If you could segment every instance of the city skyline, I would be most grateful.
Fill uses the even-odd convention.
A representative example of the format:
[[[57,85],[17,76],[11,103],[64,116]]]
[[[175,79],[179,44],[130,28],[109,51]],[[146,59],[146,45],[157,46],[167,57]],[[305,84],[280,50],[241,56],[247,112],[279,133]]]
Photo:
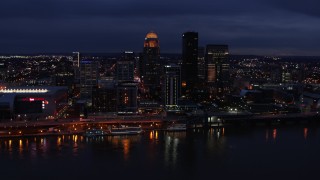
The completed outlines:
[[[140,52],[143,46],[143,39],[148,32],[155,31],[159,36],[161,47],[161,52],[168,53],[181,53],[181,37],[184,32],[193,31],[199,33],[199,46],[204,46],[208,44],[229,44],[231,54],[276,55],[320,55],[319,47],[320,37],[318,33],[320,27],[319,10],[319,3],[314,0],[308,0],[301,4],[297,1],[281,0],[282,1],[250,0],[238,1],[234,0],[220,1],[198,1],[170,2],[166,0],[159,2],[142,1],[137,2],[126,0],[121,1],[82,0],[78,1],[50,0],[43,1],[37,0],[28,1],[16,0],[6,0],[0,2],[2,9],[0,15],[2,27],[0,31],[0,53],[54,53],[80,51],[80,52],[107,53],[122,52],[126,50]]]

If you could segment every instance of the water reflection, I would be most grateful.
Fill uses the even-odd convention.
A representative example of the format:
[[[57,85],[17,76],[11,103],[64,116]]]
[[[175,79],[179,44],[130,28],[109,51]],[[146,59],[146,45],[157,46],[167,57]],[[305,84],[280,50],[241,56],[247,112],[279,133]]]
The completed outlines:
[[[62,138],[60,137],[58,137],[57,140],[57,146],[60,147],[61,145]]]
[[[128,139],[123,139],[122,142],[124,157],[124,159],[127,160],[129,155],[130,147],[130,140]]]
[[[149,139],[152,140],[157,140],[159,137],[159,131],[155,130],[151,131],[149,133]]]
[[[78,154],[78,135],[72,135],[73,149],[73,155],[77,156]]]
[[[274,141],[275,139],[276,141],[277,135],[277,129],[273,129],[272,136]]]
[[[9,152],[10,151],[12,151],[12,140],[10,138],[8,145]]]
[[[199,158],[211,158],[222,157],[226,154],[241,146],[236,144],[239,140],[248,139],[253,142],[257,140],[261,141],[266,144],[265,141],[279,140],[275,144],[281,143],[283,138],[288,131],[281,127],[270,127],[268,128],[254,129],[239,133],[239,131],[233,131],[229,128],[194,129],[195,130],[184,132],[148,131],[144,135],[121,136],[104,136],[92,138],[84,137],[80,135],[66,135],[60,136],[0,139],[0,156],[15,157],[27,159],[45,159],[59,157],[71,157],[75,156],[79,157],[97,154],[99,155],[118,155],[127,162],[133,159],[138,155],[144,154],[143,158],[148,158],[157,161],[161,161],[167,166],[177,168],[182,159],[189,159],[190,165]],[[298,133],[301,140],[316,136],[313,128],[309,128],[299,127]],[[256,135],[259,138],[251,138]],[[279,137],[279,131],[281,134]],[[139,153],[136,152],[138,149]]]
[[[308,128],[304,128],[303,132],[304,130],[304,139],[307,139],[308,133]]]
[[[185,133],[181,132],[176,132],[178,133],[171,133],[166,135],[165,138],[165,150],[164,155],[165,159],[165,163],[167,166],[172,165],[174,167],[175,167],[178,154],[177,150],[179,142],[179,135],[180,137],[184,135],[185,137]]]
[[[23,154],[23,143],[21,139],[19,141],[19,154],[21,158]]]
[[[273,140],[275,141],[277,138],[277,129],[275,128],[274,127],[271,131],[271,135]],[[265,137],[266,143],[269,139],[269,135],[270,137],[269,131],[270,133],[270,129],[267,128],[265,132]]]

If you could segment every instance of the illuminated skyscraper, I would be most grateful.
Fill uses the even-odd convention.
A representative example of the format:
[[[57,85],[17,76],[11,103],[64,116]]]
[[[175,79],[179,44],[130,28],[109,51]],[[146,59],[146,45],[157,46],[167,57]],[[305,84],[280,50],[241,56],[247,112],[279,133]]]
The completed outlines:
[[[188,96],[195,86],[198,81],[198,33],[196,32],[184,32],[182,36],[182,69],[181,67],[182,73],[182,89],[183,95]]]
[[[167,65],[164,67],[165,79],[165,108],[170,111],[171,110],[177,110],[178,106],[178,100],[180,96],[181,82],[180,77],[181,79],[181,73],[180,66],[174,65]]]
[[[144,47],[142,55],[140,58],[140,68],[139,66],[141,80],[142,80],[145,86],[149,91],[150,98],[155,99],[159,98],[161,93],[161,87],[160,83],[161,79],[162,71],[160,59],[160,49],[158,36],[155,32],[150,32],[146,35],[144,43]]]
[[[228,56],[229,54],[228,45],[207,45],[206,50],[206,79],[208,84],[213,88],[210,90],[213,97],[211,98],[218,98],[218,99],[222,98],[225,94],[229,92],[229,82],[230,78],[229,73],[229,65]]]

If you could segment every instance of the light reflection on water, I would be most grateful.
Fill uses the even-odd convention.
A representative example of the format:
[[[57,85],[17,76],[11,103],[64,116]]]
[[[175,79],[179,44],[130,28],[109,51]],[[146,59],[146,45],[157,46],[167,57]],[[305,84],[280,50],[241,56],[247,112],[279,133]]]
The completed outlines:
[[[28,137],[5,139],[1,139],[0,144],[0,150],[2,154],[6,153],[13,157],[14,157],[17,152],[20,158],[30,157],[35,159],[40,157],[43,158],[48,158],[51,156],[63,156],[62,151],[71,151],[70,155],[74,156],[78,156],[84,149],[89,148],[91,144],[101,144],[123,152],[123,157],[126,161],[130,156],[130,152],[133,146],[139,145],[142,139],[148,137],[148,141],[153,142],[153,141],[160,146],[164,141],[164,148],[165,146],[164,155],[166,164],[169,165],[175,166],[179,153],[178,149],[181,141],[185,141],[188,132],[175,132],[153,131],[147,131],[144,135],[122,136],[113,136],[85,137],[78,135],[65,135],[59,136],[37,137]],[[224,129],[211,129],[206,132],[208,138],[219,138],[224,135]],[[195,133],[202,133],[201,130],[196,130]]]
[[[307,139],[308,135],[308,128],[304,128],[304,139]]]
[[[53,159],[59,159],[63,162],[64,159],[81,158],[85,161],[96,158],[102,159],[103,163],[116,159],[117,162],[125,162],[129,164],[144,163],[150,166],[155,163],[161,163],[167,168],[178,170],[183,167],[188,171],[198,167],[200,162],[205,162],[210,159],[212,164],[219,166],[230,163],[241,164],[243,159],[239,158],[239,162],[233,162],[240,156],[245,156],[240,153],[253,154],[260,151],[264,148],[270,148],[280,146],[284,143],[294,143],[299,142],[299,138],[305,142],[310,140],[310,137],[316,137],[315,133],[315,129],[305,127],[292,129],[266,127],[266,128],[244,130],[240,132],[232,130],[228,128],[214,128],[206,130],[196,129],[186,132],[148,131],[141,135],[123,136],[103,136],[90,138],[79,135],[71,135],[40,137],[6,138],[0,139],[0,158],[20,159],[31,160],[35,162]],[[262,145],[263,148],[255,150],[257,144]],[[298,138],[294,142],[291,138]],[[210,162],[207,166],[211,166]],[[263,153],[268,153],[268,150]],[[250,148],[253,148],[252,152]]]
[[[176,162],[179,155],[177,150],[179,143],[179,139],[187,137],[186,136],[186,132],[167,132],[165,138],[165,149],[164,153],[165,161],[166,166],[170,166],[174,167],[176,166]]]

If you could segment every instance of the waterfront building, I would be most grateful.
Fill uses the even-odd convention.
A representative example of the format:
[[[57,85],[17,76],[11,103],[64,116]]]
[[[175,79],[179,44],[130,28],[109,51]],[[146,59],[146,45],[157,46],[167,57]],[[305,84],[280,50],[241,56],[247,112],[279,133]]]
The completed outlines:
[[[120,115],[128,115],[137,114],[138,112],[138,101],[137,103],[138,88],[137,83],[133,82],[124,82],[122,83],[118,83],[117,88],[117,113]]]
[[[229,93],[230,89],[230,83],[229,66],[228,56],[229,54],[228,45],[211,45],[211,44],[206,46],[206,80],[210,90],[209,89],[211,96],[209,97],[215,99],[219,99],[223,98],[226,93]]]
[[[105,79],[107,80],[100,80],[99,79],[97,88],[94,89],[94,91],[92,103],[94,112],[99,113],[112,112],[116,112],[117,110],[117,89],[116,82],[115,80],[111,80]]]
[[[63,86],[28,86],[24,87],[10,87],[4,88],[0,90],[0,119],[24,120],[52,119],[56,118],[62,115],[64,109],[67,105],[68,94],[67,94],[68,88]]]

